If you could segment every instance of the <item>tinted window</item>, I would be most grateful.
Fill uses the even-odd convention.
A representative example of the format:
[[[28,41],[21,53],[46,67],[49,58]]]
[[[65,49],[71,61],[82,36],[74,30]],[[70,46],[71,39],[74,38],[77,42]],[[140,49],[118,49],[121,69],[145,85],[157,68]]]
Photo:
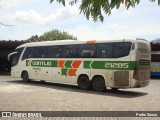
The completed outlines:
[[[65,58],[73,58],[77,57],[77,45],[68,45],[66,46],[62,46],[62,57]]]
[[[149,48],[148,48],[147,44],[139,42],[138,43],[138,51],[144,53],[145,53],[149,52]]]
[[[60,58],[61,56],[61,51],[62,51],[60,46],[52,46],[48,47],[48,58]]]
[[[17,60],[19,60],[19,58],[24,48],[19,48],[14,51],[19,53],[17,55]]]
[[[44,46],[40,47],[36,47],[36,56],[34,57],[39,58],[43,58],[47,57],[47,47],[42,47]]]
[[[117,43],[114,43],[114,58],[117,58],[126,56],[130,53],[131,43],[132,42],[121,42]]]
[[[160,62],[160,55],[152,54],[151,57],[151,61],[154,62]]]
[[[113,44],[111,43],[99,43],[101,44],[97,44],[97,52],[96,57],[99,58],[112,58],[113,56]]]
[[[12,56],[11,59],[11,66],[15,66],[18,62],[18,54],[16,54]]]
[[[79,45],[78,56],[78,57],[85,58],[90,58],[95,57],[96,53],[96,49],[95,45],[91,44],[87,45],[89,44],[85,44],[83,45]]]
[[[31,47],[30,47],[26,48],[26,49],[23,55],[22,60],[24,60],[30,58],[34,58],[35,56],[35,48]]]

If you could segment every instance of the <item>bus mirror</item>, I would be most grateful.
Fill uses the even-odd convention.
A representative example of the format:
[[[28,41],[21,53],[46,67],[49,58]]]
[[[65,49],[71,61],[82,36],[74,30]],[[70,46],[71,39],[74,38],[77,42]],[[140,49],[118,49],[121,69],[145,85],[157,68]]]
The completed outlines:
[[[13,52],[9,54],[8,57],[9,62],[10,61],[11,57],[12,56],[18,53],[19,52]]]

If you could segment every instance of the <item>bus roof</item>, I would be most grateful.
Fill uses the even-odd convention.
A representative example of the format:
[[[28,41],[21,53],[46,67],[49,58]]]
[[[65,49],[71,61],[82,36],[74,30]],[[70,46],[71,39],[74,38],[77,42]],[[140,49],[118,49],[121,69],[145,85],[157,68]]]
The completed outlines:
[[[143,39],[117,39],[113,40],[87,40],[89,41],[83,40],[62,40],[48,41],[36,42],[26,43],[19,46],[16,48],[26,47],[30,46],[28,47],[37,46],[43,46],[58,45],[63,45],[78,44],[88,44],[101,43],[108,42],[106,43],[111,42],[136,42],[138,40],[145,40]],[[147,41],[146,39],[145,41]]]

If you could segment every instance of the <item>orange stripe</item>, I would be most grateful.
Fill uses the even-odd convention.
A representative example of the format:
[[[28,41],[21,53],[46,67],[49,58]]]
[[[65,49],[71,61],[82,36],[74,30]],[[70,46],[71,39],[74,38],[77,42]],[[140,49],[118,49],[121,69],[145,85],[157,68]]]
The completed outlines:
[[[97,41],[95,40],[89,40],[85,43],[88,44],[93,44]]]
[[[73,60],[72,67],[74,68],[78,68],[80,65],[82,61],[76,60],[74,62]]]
[[[59,60],[58,63],[58,67],[63,68],[64,66],[65,60]]]
[[[76,73],[77,69],[69,69],[68,71],[68,75],[72,76],[76,76]]]

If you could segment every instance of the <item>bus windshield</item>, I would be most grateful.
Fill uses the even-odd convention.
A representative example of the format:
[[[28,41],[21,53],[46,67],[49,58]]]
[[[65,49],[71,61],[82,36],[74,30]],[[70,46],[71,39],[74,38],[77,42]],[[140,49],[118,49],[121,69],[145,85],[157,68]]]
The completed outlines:
[[[11,66],[13,66],[17,65],[18,61],[23,50],[23,48],[17,48],[19,49],[15,49],[16,54],[13,54],[11,57]]]

